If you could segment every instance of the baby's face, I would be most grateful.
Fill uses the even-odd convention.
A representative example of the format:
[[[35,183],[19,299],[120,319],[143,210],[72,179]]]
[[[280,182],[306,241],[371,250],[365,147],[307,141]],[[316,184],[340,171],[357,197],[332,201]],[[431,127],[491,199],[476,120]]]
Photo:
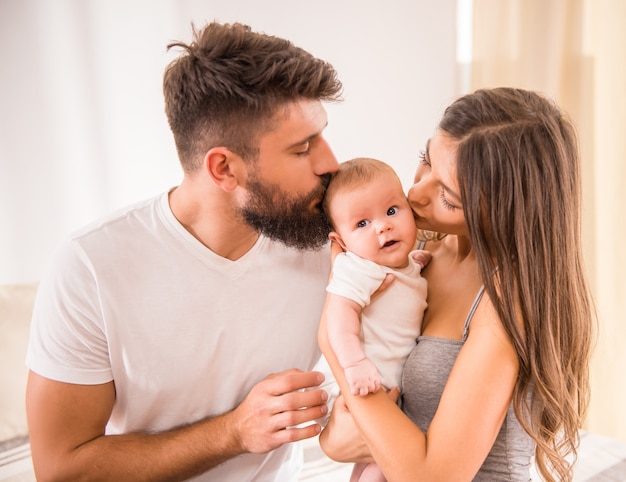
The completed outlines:
[[[416,227],[413,213],[398,179],[392,176],[382,176],[357,189],[340,193],[336,193],[331,205],[336,232],[342,239],[346,249],[353,252],[361,257],[391,268],[400,268],[408,265],[408,254],[416,245]]]

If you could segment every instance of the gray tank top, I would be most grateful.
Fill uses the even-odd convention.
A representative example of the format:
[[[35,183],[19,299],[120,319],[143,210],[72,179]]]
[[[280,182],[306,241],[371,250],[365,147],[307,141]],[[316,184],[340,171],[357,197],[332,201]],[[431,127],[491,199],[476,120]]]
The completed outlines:
[[[424,336],[418,336],[416,346],[408,357],[403,370],[402,383],[403,390],[402,407],[404,411],[423,432],[427,431],[437,409],[444,387],[458,355],[467,337],[472,317],[484,292],[484,287],[479,291],[465,322],[463,340],[455,340]],[[493,447],[473,481],[521,481],[526,482],[530,480],[531,457],[534,453],[535,444],[531,437],[523,430],[514,412],[513,405],[511,404]]]

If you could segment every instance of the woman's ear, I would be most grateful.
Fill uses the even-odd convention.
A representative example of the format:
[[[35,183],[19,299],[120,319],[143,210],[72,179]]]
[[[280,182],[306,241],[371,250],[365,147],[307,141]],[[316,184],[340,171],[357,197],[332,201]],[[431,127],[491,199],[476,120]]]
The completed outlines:
[[[344,251],[348,250],[342,238],[337,232],[333,231],[332,230],[329,234],[329,239],[334,242],[338,244],[339,244]]]
[[[239,180],[237,175],[238,171],[237,164],[243,162],[241,158],[225,147],[215,147],[208,151],[204,159],[204,167],[207,172],[215,184],[227,192],[232,192],[239,185]]]

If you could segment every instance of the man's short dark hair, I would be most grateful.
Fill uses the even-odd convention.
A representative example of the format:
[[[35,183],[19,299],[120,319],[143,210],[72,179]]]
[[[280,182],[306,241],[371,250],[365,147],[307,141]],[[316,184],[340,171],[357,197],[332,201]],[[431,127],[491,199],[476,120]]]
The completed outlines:
[[[165,71],[163,87],[165,100],[165,109],[183,168],[188,172],[195,170],[201,163],[206,152],[213,147],[224,146],[248,160],[257,158],[257,136],[271,129],[273,120],[281,107],[291,102],[303,99],[331,101],[340,99],[342,86],[333,67],[285,39],[251,31],[249,26],[237,23],[223,24],[214,22],[199,30],[193,29],[193,41],[189,44],[174,41],[168,48],[179,47],[185,52],[170,64]]]

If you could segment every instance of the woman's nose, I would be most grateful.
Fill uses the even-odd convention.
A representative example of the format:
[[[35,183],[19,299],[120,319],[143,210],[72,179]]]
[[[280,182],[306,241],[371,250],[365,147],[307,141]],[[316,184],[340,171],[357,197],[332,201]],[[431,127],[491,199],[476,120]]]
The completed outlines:
[[[426,194],[425,183],[421,180],[417,180],[409,189],[407,194],[407,198],[411,206],[418,205],[424,205],[428,203],[428,197]]]
[[[421,196],[420,194],[420,190],[418,184],[418,182],[416,182],[409,188],[409,192],[407,192],[406,196],[409,201],[409,203],[412,206],[416,204],[420,204],[419,200]]]

